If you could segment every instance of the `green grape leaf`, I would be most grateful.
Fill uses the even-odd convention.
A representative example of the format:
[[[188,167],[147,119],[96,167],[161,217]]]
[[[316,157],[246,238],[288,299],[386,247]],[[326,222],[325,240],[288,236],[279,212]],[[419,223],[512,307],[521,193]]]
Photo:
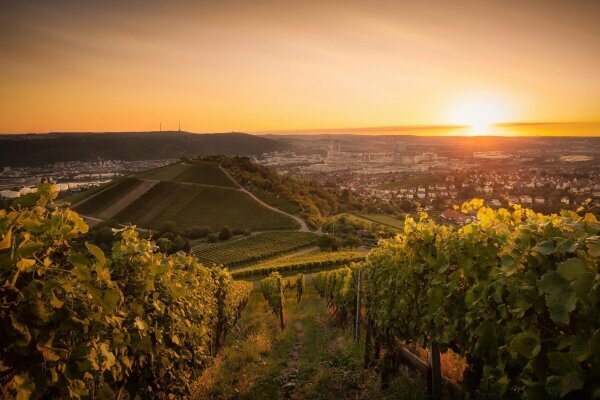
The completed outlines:
[[[109,314],[113,312],[116,308],[120,299],[120,293],[115,290],[109,290],[104,293],[102,300],[102,306],[105,313]]]
[[[569,313],[573,311],[577,304],[577,298],[574,291],[569,287],[568,283],[559,276],[554,271],[550,271],[543,275],[539,283],[539,287],[545,295],[546,305],[553,321],[561,325],[567,325],[570,320]]]
[[[559,276],[568,281],[572,281],[580,279],[585,279],[589,275],[586,267],[583,261],[578,258],[574,257],[566,260],[558,264],[557,272]]]
[[[97,246],[87,242],[85,244],[87,248],[94,257],[98,260],[101,265],[106,265],[107,260],[102,250]]]
[[[555,248],[554,244],[552,240],[547,240],[537,244],[537,245],[532,248],[532,250],[543,255],[548,255],[554,252]]]
[[[547,378],[545,387],[549,394],[550,394],[554,397],[562,398],[569,393],[575,390],[581,389],[583,386],[583,382],[580,377],[578,371],[573,371],[563,376],[558,376],[554,375]]]
[[[510,349],[513,354],[522,356],[528,359],[534,359],[541,350],[541,346],[539,334],[533,331],[526,331],[521,333],[514,336],[510,342]]]
[[[112,400],[116,398],[116,394],[107,383],[103,383],[100,389],[97,393],[97,399],[100,400]]]

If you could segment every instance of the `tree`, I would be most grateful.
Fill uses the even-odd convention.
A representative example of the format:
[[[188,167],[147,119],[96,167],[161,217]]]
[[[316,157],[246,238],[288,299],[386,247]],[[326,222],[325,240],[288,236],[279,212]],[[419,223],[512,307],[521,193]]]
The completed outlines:
[[[219,233],[218,238],[219,241],[224,241],[229,239],[232,237],[232,233],[231,229],[227,226],[223,226],[225,227],[222,227]]]
[[[177,225],[173,220],[169,220],[160,225],[159,232],[161,235],[165,233],[179,233],[179,230]]]
[[[187,236],[192,239],[202,238],[207,236],[209,232],[209,228],[206,226],[192,226],[186,233]]]
[[[168,253],[170,252],[173,246],[173,242],[169,239],[164,237],[162,237],[157,240],[156,239],[156,243],[159,248],[161,252]]]
[[[321,235],[318,240],[317,244],[320,249],[324,251],[337,251],[339,246],[339,241],[336,237],[329,235]]]

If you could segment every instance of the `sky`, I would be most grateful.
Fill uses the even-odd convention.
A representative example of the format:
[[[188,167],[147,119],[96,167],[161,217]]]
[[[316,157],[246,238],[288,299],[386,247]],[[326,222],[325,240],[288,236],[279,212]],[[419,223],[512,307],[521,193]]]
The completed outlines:
[[[0,133],[67,131],[137,131],[178,129],[197,132],[260,132],[421,125],[470,125],[483,129],[496,122],[600,122],[600,1],[513,0],[365,1],[161,1],[0,0]]]

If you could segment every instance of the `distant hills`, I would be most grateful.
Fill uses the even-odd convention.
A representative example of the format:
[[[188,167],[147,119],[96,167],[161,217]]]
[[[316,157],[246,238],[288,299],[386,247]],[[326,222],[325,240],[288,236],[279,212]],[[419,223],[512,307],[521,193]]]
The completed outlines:
[[[288,149],[285,143],[267,138],[241,133],[227,133],[199,134],[175,131],[173,132],[129,132],[87,133],[83,132],[36,134],[0,135],[0,166],[30,166],[43,165],[56,162],[99,160],[126,160],[169,159],[181,157],[193,157],[222,154],[231,155],[249,155]]]

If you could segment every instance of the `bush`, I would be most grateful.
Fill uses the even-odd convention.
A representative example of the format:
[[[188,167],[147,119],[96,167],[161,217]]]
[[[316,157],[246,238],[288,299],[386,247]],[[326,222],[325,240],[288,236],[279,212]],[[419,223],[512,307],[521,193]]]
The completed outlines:
[[[220,241],[224,241],[230,239],[232,236],[232,232],[229,227],[225,226],[220,230],[220,231],[218,235],[218,240]]]
[[[207,235],[207,242],[210,243],[216,243],[218,240],[218,235],[215,233],[211,233]]]
[[[159,229],[159,233],[162,235],[166,233],[171,233],[175,234],[179,233],[179,229],[177,224],[173,221],[168,220],[163,223],[162,223]]]
[[[192,239],[196,239],[206,237],[210,231],[208,227],[206,226],[195,226],[191,228],[186,232],[186,236]]]
[[[245,230],[243,228],[237,227],[235,228],[233,228],[231,232],[232,232],[233,235],[241,235],[245,233]]]
[[[339,247],[339,241],[336,237],[329,235],[321,235],[318,240],[317,243],[318,247],[323,251],[337,251]]]

